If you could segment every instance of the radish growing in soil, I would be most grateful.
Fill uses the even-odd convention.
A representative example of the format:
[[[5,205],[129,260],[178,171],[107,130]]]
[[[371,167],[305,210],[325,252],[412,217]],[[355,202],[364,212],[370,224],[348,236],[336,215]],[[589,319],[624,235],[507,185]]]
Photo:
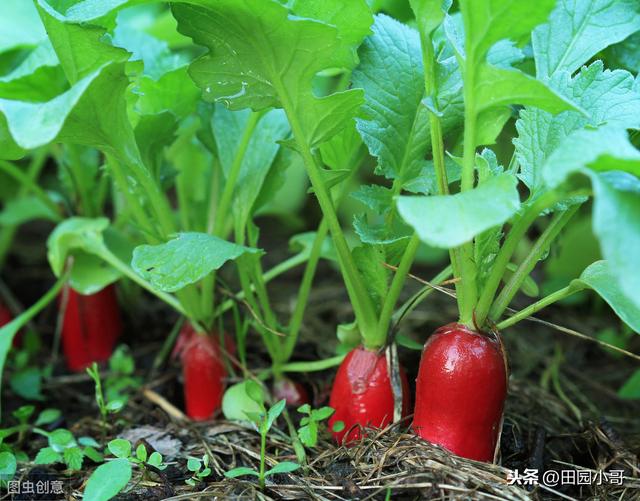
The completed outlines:
[[[96,293],[85,295],[79,293],[69,286],[65,290],[58,299],[59,307],[64,308],[61,332],[62,346],[68,368],[73,371],[79,372],[90,366],[94,362],[103,362],[109,359],[122,332],[122,321],[116,293],[115,286],[110,285]],[[66,294],[66,304],[63,302]]]
[[[225,380],[227,373],[222,352],[219,343],[219,338],[216,334],[196,332],[189,323],[185,323],[180,332],[174,351],[174,355],[180,358],[184,380],[183,387],[186,413],[191,418],[198,421],[210,419],[220,408],[225,388]]]
[[[361,381],[366,387],[373,372],[381,383],[375,390],[360,395],[361,386],[337,382],[332,391],[345,397],[331,399],[337,407],[336,414],[345,417],[347,429],[357,425],[383,426],[393,418],[395,400],[390,380],[400,375],[388,375],[386,364],[377,354],[386,344],[393,310],[419,242],[416,238],[400,252],[399,269],[394,278],[381,264],[392,259],[391,250],[382,245],[366,243],[354,250],[350,248],[337,216],[334,195],[330,190],[337,183],[325,174],[331,169],[353,171],[359,162],[354,161],[361,149],[361,139],[355,130],[353,120],[362,103],[363,93],[359,88],[334,93],[334,88],[320,101],[314,96],[313,82],[319,72],[331,68],[347,68],[343,81],[348,81],[349,71],[356,66],[355,48],[369,33],[373,18],[365,0],[353,0],[344,6],[350,11],[349,21],[339,22],[334,26],[310,20],[319,12],[306,2],[295,2],[290,9],[275,2],[265,2],[266,10],[258,15],[249,3],[222,0],[206,7],[176,4],[173,11],[180,31],[212,52],[191,64],[191,75],[208,98],[218,98],[234,109],[266,110],[274,106],[282,109],[291,129],[291,143],[301,157],[333,242],[338,261],[355,315],[361,344],[347,356],[338,371],[349,375],[350,382]],[[270,89],[270,99],[263,99],[258,88],[246,83],[238,87],[238,75],[219,71],[221,61],[250,70],[252,75]],[[324,49],[319,53],[299,51],[296,42],[300,30],[313,30]],[[398,194],[402,186],[402,176],[410,167],[407,162],[400,170],[387,176],[396,178],[394,191]],[[335,360],[308,363],[306,370],[328,368]],[[355,414],[346,409],[357,395],[363,411]],[[256,303],[268,321],[270,315],[257,287],[258,299]],[[411,147],[404,145],[395,153],[400,164]],[[337,162],[335,152],[354,151],[354,159],[346,157]],[[279,359],[275,344],[264,337],[271,356]],[[274,365],[274,373],[291,371],[293,364]],[[245,51],[246,36],[255,37],[255,50]],[[282,43],[278,30],[265,29],[272,25],[282,27],[282,33],[292,43]],[[360,355],[376,363],[349,365],[352,359],[360,360]],[[334,139],[340,148],[324,150],[322,146]],[[204,17],[218,21],[209,25],[197,22]],[[258,64],[262,60],[273,61],[273,68]],[[376,419],[366,419],[367,410],[375,411]],[[334,120],[330,127],[324,119],[333,115]],[[287,17],[292,13],[297,16],[295,21]],[[274,59],[274,50],[281,54]]]
[[[598,61],[571,78],[572,73],[613,40],[571,54],[587,34],[565,32],[578,12],[560,2],[554,11],[554,2],[499,2],[499,8],[490,1],[461,0],[458,27],[464,38],[451,42],[456,64],[464,66],[457,89],[464,97],[464,134],[459,193],[449,194],[450,175],[444,163],[443,124],[451,120],[437,105],[429,107],[429,123],[438,196],[399,196],[398,211],[420,239],[431,246],[449,249],[456,285],[459,321],[436,330],[425,344],[418,374],[413,429],[422,437],[465,457],[486,461],[493,460],[500,431],[507,385],[506,359],[499,332],[547,306],[587,287],[596,290],[627,323],[640,325],[639,302],[631,296],[633,275],[625,250],[625,236],[637,240],[637,224],[632,219],[640,207],[640,179],[614,169],[624,168],[620,162],[604,160],[620,154],[612,139],[632,148],[625,129],[640,127],[638,115],[627,118],[600,109],[603,96],[594,101],[586,94],[577,96],[572,89],[588,87],[604,74]],[[606,260],[591,264],[577,280],[505,319],[500,320],[513,298],[524,285],[537,262],[548,254],[551,244],[588,196],[594,196],[594,229]],[[436,77],[445,62],[436,57],[436,30],[445,17],[439,2],[414,2],[425,69],[425,94],[435,103],[445,100]],[[489,49],[507,36],[513,39],[532,36],[537,80],[499,61]],[[506,170],[491,150],[476,151],[478,146],[492,143],[511,114],[507,105],[527,105],[517,116],[515,150]],[[542,232],[524,256],[513,264],[516,249],[538,216],[551,214]],[[522,180],[530,196],[521,202],[518,184]],[[593,157],[581,154],[596,143],[599,150]],[[588,129],[606,121],[620,122],[615,126]],[[490,125],[500,113],[499,127]],[[553,130],[553,144],[547,142]]]

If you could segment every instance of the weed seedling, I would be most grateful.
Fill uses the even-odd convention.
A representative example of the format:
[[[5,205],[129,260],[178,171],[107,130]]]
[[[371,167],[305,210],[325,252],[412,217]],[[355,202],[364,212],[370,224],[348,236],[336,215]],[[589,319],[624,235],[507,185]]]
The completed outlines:
[[[269,470],[265,471],[266,456],[266,439],[269,431],[286,406],[286,401],[283,399],[276,403],[267,410],[263,403],[263,394],[262,389],[259,384],[253,381],[246,382],[246,391],[249,397],[260,406],[261,412],[246,412],[247,416],[257,428],[260,434],[261,441],[260,454],[260,466],[259,471],[246,467],[237,467],[225,473],[225,477],[232,478],[248,475],[258,477],[260,488],[264,490],[266,478],[275,474],[292,472],[300,468],[299,464],[294,462],[286,461],[281,462]]]

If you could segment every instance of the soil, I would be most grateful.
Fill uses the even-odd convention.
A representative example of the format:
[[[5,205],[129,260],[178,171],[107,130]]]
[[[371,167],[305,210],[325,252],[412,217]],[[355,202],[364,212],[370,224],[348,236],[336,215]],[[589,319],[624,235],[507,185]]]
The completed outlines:
[[[260,446],[258,435],[251,426],[217,419],[203,424],[182,420],[180,374],[177,364],[168,359],[159,372],[150,368],[178,316],[148,295],[127,296],[126,331],[122,341],[130,346],[143,387],[132,395],[126,408],[103,431],[93,393],[93,385],[85,374],[67,374],[59,357],[43,390],[47,399],[36,406],[60,408],[64,418],[51,427],[67,427],[77,436],[93,436],[103,443],[120,436],[163,453],[167,469],[135,470],[133,486],[118,500],[189,499],[361,499],[421,499],[520,500],[537,499],[616,500],[640,499],[640,402],[620,399],[615,392],[638,366],[637,359],[613,356],[594,343],[561,332],[549,326],[525,321],[503,334],[512,369],[498,465],[483,464],[456,457],[415,437],[408,431],[409,419],[383,431],[371,430],[366,438],[351,448],[336,446],[325,431],[316,448],[307,450],[308,467],[293,473],[273,476],[262,493],[254,480],[224,478],[224,472],[237,466],[258,467]],[[325,263],[319,272],[294,360],[314,360],[334,355],[335,326],[352,318],[337,272]],[[21,232],[17,246],[2,278],[21,304],[30,304],[52,281],[43,254],[28,242],[42,238],[43,228],[31,225]],[[422,343],[435,328],[455,319],[455,301],[443,294],[434,293],[401,323],[400,332]],[[603,327],[620,325],[618,319],[594,302],[570,307],[555,306],[540,316],[546,320],[591,336]],[[65,471],[62,465],[44,467],[21,464],[16,480],[63,479],[66,499],[79,499],[93,465],[88,459],[81,473]],[[267,439],[268,462],[296,459],[286,423],[282,418]],[[299,270],[278,279],[270,289],[280,318],[287,319],[295,293]],[[313,396],[314,406],[325,405],[334,370],[298,376]],[[184,483],[190,476],[185,458],[208,453],[211,459],[212,475],[194,487]],[[45,346],[51,346],[57,320],[54,305],[38,317],[36,325]],[[26,403],[3,385],[3,427],[10,426],[10,411]],[[261,344],[252,332],[249,365],[255,374],[269,365],[266,353],[252,348]],[[538,470],[539,485],[508,485],[508,472],[516,470],[522,475],[526,469]],[[400,358],[411,380],[415,378],[420,352],[399,347]],[[566,476],[565,484],[543,485],[542,474],[551,470]],[[43,438],[33,438],[22,446],[31,459],[45,443]],[[621,486],[598,474],[621,469],[625,478]],[[437,270],[416,267],[414,273],[423,277],[432,277]],[[43,365],[56,356],[48,349],[41,351]],[[628,349],[640,354],[640,337]],[[414,281],[406,289],[407,297],[420,286]],[[288,410],[293,422],[301,416],[293,409]],[[46,496],[13,499],[51,499]]]

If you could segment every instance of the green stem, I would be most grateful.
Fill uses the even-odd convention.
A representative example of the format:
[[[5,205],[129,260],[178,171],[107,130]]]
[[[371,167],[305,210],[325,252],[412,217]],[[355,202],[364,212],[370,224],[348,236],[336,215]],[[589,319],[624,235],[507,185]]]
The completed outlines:
[[[267,283],[290,270],[308,261],[309,257],[301,253],[299,253],[276,265],[267,271],[263,275],[265,283]],[[222,303],[214,312],[214,317],[217,317],[232,308],[234,304],[246,297],[244,289],[236,294],[233,299],[229,299]],[[255,291],[255,286],[251,285],[249,289],[252,293]]]
[[[438,194],[443,195],[449,194],[449,185],[446,172],[442,126],[439,118],[435,113],[429,112],[429,118],[433,160],[438,187]],[[420,22],[420,29],[423,64],[425,71],[425,95],[432,97],[434,104],[437,103],[436,59],[430,35],[425,31],[424,27]],[[467,295],[469,294],[465,288],[463,281],[459,280],[455,282],[456,294],[460,312],[465,311],[465,316],[468,316],[467,310],[476,305],[467,304]],[[449,249],[450,260],[454,278],[461,278],[461,266],[463,251],[459,248]]]
[[[265,472],[266,450],[266,432],[261,431],[260,436],[261,434],[261,442],[260,461],[259,482],[261,491],[265,489]],[[262,419],[266,419],[266,415],[265,417]]]
[[[27,170],[27,176],[33,183],[38,188],[37,180],[44,165],[48,154],[47,150],[43,148],[36,151],[32,158]],[[3,265],[14,238],[17,229],[18,228],[14,225],[0,227],[0,270]],[[28,188],[25,184],[21,183],[16,197],[22,197],[28,192]],[[59,210],[57,206],[55,210]]]
[[[551,244],[577,211],[580,205],[576,204],[565,211],[556,214],[548,226],[533,246],[529,253],[506,283],[494,301],[489,314],[490,319],[495,322],[500,318],[526,279],[535,267],[538,262],[547,252]]]
[[[514,223],[496,258],[492,269],[488,277],[476,307],[476,324],[481,328],[483,328],[495,296],[497,290],[501,282],[513,255],[519,243],[526,233],[529,228],[542,211],[554,205],[559,199],[558,194],[552,190],[542,195],[529,205]]]
[[[399,297],[420,243],[418,236],[414,233],[406,247],[383,304],[379,319],[377,333],[376,337],[368,340],[372,346],[364,346],[370,349],[375,349],[383,346],[386,342],[394,308]]]
[[[253,112],[249,117],[238,146],[228,173],[218,207],[210,205],[209,222],[213,216],[213,225],[208,222],[212,234],[221,238],[225,238],[225,223],[230,213],[234,195],[245,156],[250,142],[257,125],[263,113]],[[213,307],[213,301],[216,273],[214,272],[203,279],[202,286],[201,307],[204,312],[210,311]],[[210,200],[215,200],[213,191],[210,195]]]
[[[126,201],[138,224],[147,237],[150,243],[154,244],[160,241],[154,229],[150,219],[145,209],[135,194],[131,192],[127,179],[121,164],[114,156],[107,156],[107,161],[111,171],[114,182],[118,187],[120,192],[124,195]]]
[[[321,255],[322,247],[329,230],[328,223],[325,217],[323,217],[316,234],[303,275],[299,288],[295,307],[289,324],[288,335],[284,343],[284,361],[289,360],[293,352],[301,328],[309,298],[310,292]],[[353,179],[356,175],[365,156],[362,148],[358,148],[344,166],[346,168],[350,168],[349,176],[345,180],[335,202],[338,207],[346,195],[348,187]]]
[[[308,362],[291,362],[280,366],[281,372],[312,372],[321,371],[340,365],[346,355],[346,354],[333,357],[327,359]]]
[[[529,317],[547,306],[572,295],[586,288],[584,285],[575,282],[549,295],[521,310],[496,325],[497,330],[501,331]]]
[[[53,214],[58,215],[60,214],[60,208],[56,205],[42,188],[37,184],[32,176],[28,173],[26,173],[9,162],[4,160],[0,160],[0,169],[18,181],[26,190],[30,191],[51,210]]]
[[[463,164],[461,176],[461,191],[464,192],[473,189],[475,176],[476,131],[477,114],[475,108],[475,77],[474,56],[468,34],[465,46],[469,48],[465,61],[464,82],[464,128],[463,151]],[[473,328],[474,322],[474,311],[478,298],[478,294],[476,278],[477,271],[474,256],[474,242],[469,242],[456,249],[457,257],[453,264],[455,270],[459,271],[460,282],[456,283],[458,308],[460,316],[460,323]]]
[[[284,361],[289,359],[295,346],[302,324],[315,274],[319,260],[321,256],[322,247],[328,233],[328,224],[326,218],[323,218],[318,228],[303,275],[299,288],[296,304],[289,325],[288,336],[285,340],[283,349],[284,353]]]
[[[241,170],[243,161],[251,139],[258,122],[262,115],[261,113],[253,112],[250,116],[244,130],[226,180],[225,185],[215,216],[213,228],[213,233],[218,236],[222,237],[221,233],[226,219],[229,215],[235,189]]]
[[[340,266],[348,293],[362,334],[365,339],[375,333],[377,318],[374,306],[355,263],[342,229],[331,198],[312,153],[301,125],[288,95],[283,89],[279,89],[279,94],[285,111],[288,117],[294,137],[298,146],[298,150],[302,156],[309,178],[314,190],[323,214],[327,221],[338,256]]]

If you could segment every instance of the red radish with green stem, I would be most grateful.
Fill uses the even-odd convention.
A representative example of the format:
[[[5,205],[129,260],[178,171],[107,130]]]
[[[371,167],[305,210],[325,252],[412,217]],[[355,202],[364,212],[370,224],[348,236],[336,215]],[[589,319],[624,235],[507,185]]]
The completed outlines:
[[[173,10],[180,31],[222,58],[251,67],[255,78],[267,85],[272,93],[270,100],[258,98],[253,87],[245,89],[247,99],[241,98],[241,94],[230,96],[226,90],[237,87],[236,75],[221,74],[209,56],[198,59],[191,68],[199,87],[207,92],[208,98],[224,100],[232,109],[251,108],[256,112],[275,106],[283,110],[288,120],[295,149],[301,157],[333,242],[339,265],[355,316],[362,343],[347,360],[363,350],[374,358],[387,344],[387,338],[394,307],[419,243],[418,238],[412,238],[407,245],[392,284],[376,282],[382,290],[372,293],[370,275],[388,276],[381,259],[373,260],[374,247],[364,245],[360,257],[354,256],[338,218],[332,188],[332,179],[327,174],[327,159],[323,157],[322,146],[343,131],[353,128],[355,116],[362,103],[362,91],[352,89],[326,95],[320,101],[314,96],[316,75],[324,69],[356,65],[355,48],[369,33],[373,18],[366,1],[348,2],[358,13],[356,26],[335,26],[309,20],[314,14],[303,1],[289,7],[270,1],[268,11],[258,16],[249,5],[228,1],[218,2],[204,8],[208,16],[219,24],[195,28],[194,20],[198,10],[178,3]],[[399,374],[388,374],[379,391],[366,393],[360,400],[362,407],[376,409],[376,414],[394,417],[394,402],[403,396],[394,394],[390,380],[399,379]],[[268,30],[264,15],[281,27],[283,33],[293,41],[299,37],[299,30],[308,27],[317,30],[316,37],[327,48],[320,53],[301,52],[295,43],[283,44],[278,31]],[[372,372],[369,364],[350,368],[351,379],[361,381],[366,387]],[[247,32],[253,39],[257,51],[249,59],[246,52],[233,44],[247,38]],[[335,392],[345,391],[346,398],[338,404],[347,405],[358,389],[338,382]],[[268,309],[260,296],[264,293],[257,287],[254,311],[263,313],[262,318],[268,319]],[[411,167],[400,158],[404,168],[397,174],[392,197],[402,190],[402,174]],[[277,345],[263,334],[269,353],[277,361]],[[354,421],[345,423],[346,427],[369,424],[360,413],[353,416]],[[255,58],[273,60],[272,66],[254,66]],[[272,47],[278,47],[281,57],[273,59]],[[244,285],[245,299],[249,301],[249,287]],[[385,364],[380,364],[380,373],[388,372]],[[274,373],[284,372],[284,368],[274,367]],[[360,258],[369,259],[369,263],[357,262]],[[335,123],[325,119],[335,115]],[[292,20],[291,12],[300,16]],[[354,163],[345,167],[352,171]],[[338,33],[344,29],[350,33]],[[402,153],[397,157],[409,156]]]
[[[109,285],[97,293],[86,295],[78,293],[68,285],[58,299],[63,315],[61,334],[62,346],[68,368],[73,371],[79,372],[90,366],[94,362],[104,362],[110,357],[117,342],[122,332],[122,324],[115,286]]]
[[[419,370],[413,428],[417,434],[462,456],[483,461],[493,460],[497,448],[507,387],[507,363],[499,332],[545,307],[587,287],[600,292],[618,314],[632,322],[638,321],[630,313],[633,309],[604,262],[591,264],[580,278],[502,321],[501,318],[539,260],[544,258],[554,240],[591,192],[583,184],[557,179],[557,172],[565,168],[564,150],[557,165],[553,165],[554,155],[547,151],[539,158],[531,158],[531,151],[549,147],[545,127],[539,137],[534,110],[520,112],[518,132],[526,135],[515,140],[516,150],[507,170],[498,165],[497,157],[488,149],[476,155],[476,147],[492,142],[499,131],[487,127],[487,112],[497,113],[504,105],[523,104],[543,110],[554,127],[567,135],[583,127],[587,121],[571,121],[585,111],[545,86],[545,78],[530,81],[536,89],[530,100],[517,91],[528,77],[513,69],[494,80],[487,63],[489,48],[504,37],[504,21],[513,17],[526,20],[510,31],[510,37],[527,36],[550,15],[557,16],[552,2],[505,5],[497,18],[475,16],[478,6],[470,0],[461,0],[460,4],[465,34],[465,55],[457,60],[462,66],[464,105],[464,137],[460,192],[449,195],[444,161],[442,128],[438,111],[430,107],[429,114],[435,172],[438,179],[439,197],[399,197],[398,208],[404,220],[417,231],[426,243],[448,249],[456,284],[459,321],[436,330],[425,345]],[[432,35],[445,16],[439,5],[412,1],[418,22],[425,70],[425,92],[437,102],[436,69],[439,62],[435,56]],[[611,214],[623,214],[630,201],[619,194],[606,193],[610,198],[603,204],[595,203],[595,225],[602,235],[617,223]],[[516,249],[538,217],[552,213],[544,230],[519,263],[512,264]],[[601,191],[614,190],[590,171],[586,160],[570,168],[587,174]],[[498,81],[509,83],[500,97],[499,105],[487,91]],[[534,196],[521,203],[518,184],[522,179]],[[535,50],[536,69],[544,68],[548,52]],[[521,159],[528,161],[527,172],[517,172]],[[565,29],[557,22],[545,26],[549,30]],[[543,186],[532,185],[531,177],[544,179]],[[546,33],[545,40],[555,40],[554,34]],[[562,140],[555,139],[559,149],[563,147]],[[614,247],[607,242],[604,251]],[[610,253],[616,259],[617,248]]]

